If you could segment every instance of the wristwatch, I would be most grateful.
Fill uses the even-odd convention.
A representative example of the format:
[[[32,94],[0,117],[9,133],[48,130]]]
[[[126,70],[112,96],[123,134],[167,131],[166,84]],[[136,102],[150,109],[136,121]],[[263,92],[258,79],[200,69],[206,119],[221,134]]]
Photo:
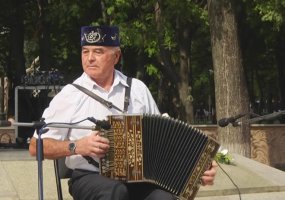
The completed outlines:
[[[74,141],[70,141],[69,146],[68,147],[71,154],[72,155],[77,154],[75,153],[76,147],[76,143]]]

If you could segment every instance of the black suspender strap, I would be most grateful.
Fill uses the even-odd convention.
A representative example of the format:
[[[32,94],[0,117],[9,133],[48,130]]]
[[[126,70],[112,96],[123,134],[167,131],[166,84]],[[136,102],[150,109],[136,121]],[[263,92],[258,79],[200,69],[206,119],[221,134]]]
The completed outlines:
[[[132,78],[128,77],[127,78],[127,83],[129,87],[127,87],[125,88],[125,92],[124,107],[124,112],[126,113],[128,109],[130,99],[130,95],[132,80]]]

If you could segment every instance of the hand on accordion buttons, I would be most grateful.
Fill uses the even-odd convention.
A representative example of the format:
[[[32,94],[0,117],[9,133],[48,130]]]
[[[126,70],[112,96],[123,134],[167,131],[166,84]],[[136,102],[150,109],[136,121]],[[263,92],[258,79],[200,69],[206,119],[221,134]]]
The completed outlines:
[[[101,158],[105,156],[105,155],[109,149],[109,141],[107,138],[100,136],[100,132],[98,131],[93,131],[90,135],[82,138],[76,141],[76,145],[77,145],[76,149],[76,153],[85,156],[89,156]]]
[[[208,185],[213,185],[214,183],[215,175],[216,177],[217,169],[218,165],[214,159],[212,162],[212,163],[211,167],[206,171],[204,173],[202,177],[201,178],[201,182],[203,186]]]

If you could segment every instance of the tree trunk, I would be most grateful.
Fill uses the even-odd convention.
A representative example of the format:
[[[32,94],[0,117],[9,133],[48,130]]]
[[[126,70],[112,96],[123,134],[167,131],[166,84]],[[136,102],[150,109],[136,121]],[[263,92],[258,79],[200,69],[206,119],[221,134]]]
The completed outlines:
[[[179,55],[180,53],[179,62],[180,66],[179,70],[179,74],[180,80],[178,83],[178,88],[179,96],[185,111],[185,118],[187,122],[193,124],[194,122],[193,102],[193,98],[191,92],[191,87],[189,78],[190,70],[190,49],[191,43],[190,30],[186,27],[188,26],[183,26],[177,22],[178,24],[177,30],[178,32],[178,37]]]
[[[280,29],[280,31],[277,36],[276,41],[276,51],[275,49],[276,55],[276,60],[278,72],[278,80],[280,91],[280,105],[278,105],[279,109],[284,110],[285,108],[285,86],[284,88],[285,82],[285,57],[284,59],[285,43],[284,34],[285,30],[285,26],[283,25]],[[281,117],[281,123],[284,123],[285,121],[285,116]]]
[[[50,30],[49,25],[46,19],[46,10],[48,5],[48,1],[46,0],[38,0],[39,16],[39,53],[40,65],[41,71],[49,71],[51,67],[50,64]]]
[[[163,32],[164,34],[163,25],[163,19],[161,13],[160,3],[155,4],[156,26],[158,35],[158,39],[160,50],[160,62],[163,67],[164,72],[168,75],[169,79],[172,80],[175,87],[178,91],[179,96],[179,100],[178,104],[175,96],[173,99],[173,103],[177,109],[180,109],[180,114],[179,118],[188,122],[189,123],[193,123],[194,121],[193,107],[190,82],[189,78],[190,70],[190,51],[191,39],[189,35],[190,33],[189,29],[181,24],[180,23],[179,19],[177,19],[176,30],[177,34],[177,38],[179,38],[178,44],[179,48],[179,62],[178,71],[177,68],[171,59],[171,53],[163,47]]]
[[[23,4],[24,2],[13,1],[13,5],[15,5],[14,10],[15,15],[11,17],[9,22],[10,34],[9,42],[10,46],[7,71],[7,75],[12,87],[11,87],[9,103],[8,104],[8,114],[12,115],[14,112],[14,88],[19,85],[21,84],[21,79],[25,72],[24,48],[24,36],[23,13]]]
[[[249,103],[248,94],[243,67],[242,62],[242,58],[238,35],[234,0],[228,0],[222,1],[218,0],[208,0],[209,18],[210,24],[211,38],[214,72],[215,86],[216,108],[217,120],[222,118],[234,116],[238,114],[245,114],[249,113]],[[250,130],[249,125],[245,123],[241,123],[237,128],[230,125],[224,128],[218,127],[218,138],[223,148],[227,148],[231,152],[237,153],[250,158]],[[242,122],[248,118],[248,116],[242,119]]]

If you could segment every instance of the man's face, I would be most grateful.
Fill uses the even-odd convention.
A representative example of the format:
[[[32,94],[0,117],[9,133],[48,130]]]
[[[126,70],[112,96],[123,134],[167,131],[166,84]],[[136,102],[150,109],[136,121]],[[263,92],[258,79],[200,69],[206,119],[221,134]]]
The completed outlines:
[[[93,46],[84,46],[83,45],[81,54],[82,60],[82,64],[84,72],[90,76],[94,81],[106,78],[112,76],[115,64],[118,62],[120,55],[120,49],[117,47],[94,46]]]

